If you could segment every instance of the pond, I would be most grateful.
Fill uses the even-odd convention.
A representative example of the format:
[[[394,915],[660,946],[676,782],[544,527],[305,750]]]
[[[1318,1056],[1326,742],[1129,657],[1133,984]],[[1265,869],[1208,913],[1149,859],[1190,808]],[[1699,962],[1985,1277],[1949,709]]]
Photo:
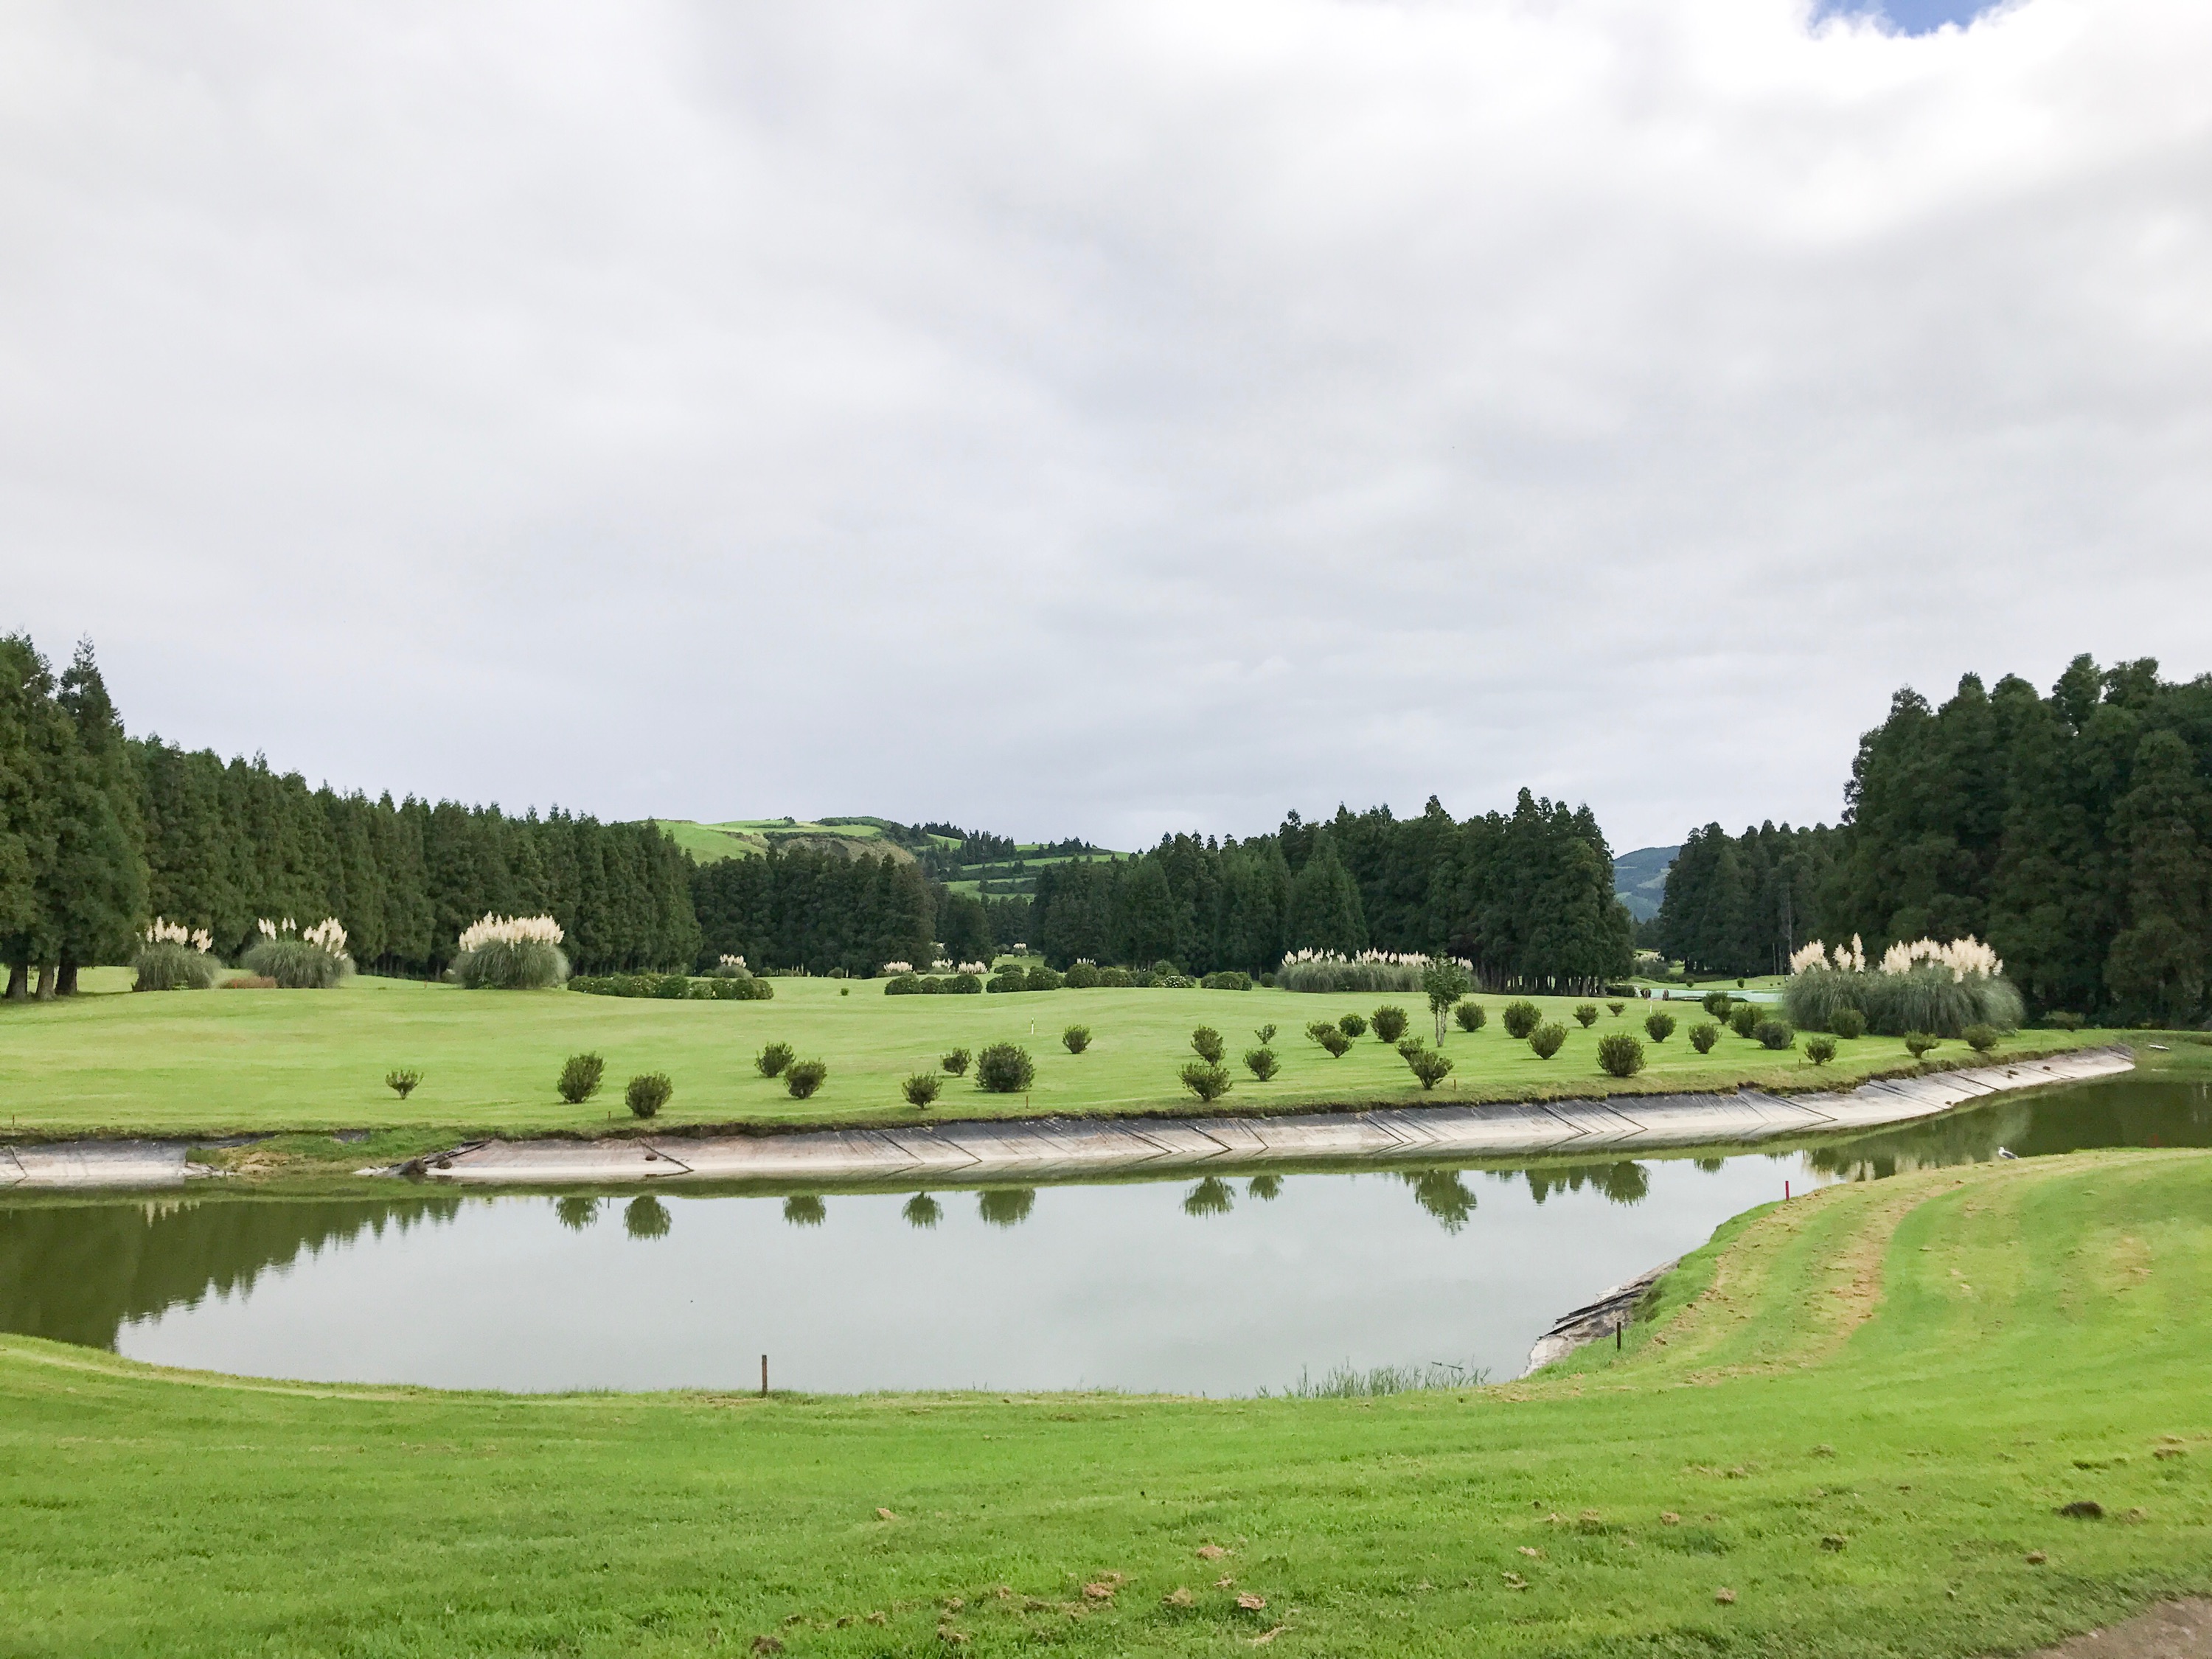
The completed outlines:
[[[592,1196],[400,1191],[387,1198],[336,1200],[223,1195],[0,1204],[0,1327],[170,1364],[264,1376],[505,1389],[757,1388],[763,1352],[778,1389],[844,1392],[891,1389],[1120,1389],[1242,1395],[1325,1382],[1330,1373],[1399,1366],[1504,1380],[1556,1316],[1704,1241],[1721,1221],[1752,1206],[1828,1181],[1878,1179],[1903,1170],[2100,1146],[2212,1146],[2212,1094],[2203,1086],[2124,1078],[2022,1096],[1893,1130],[1793,1147],[1590,1164],[1243,1173],[1175,1181],[938,1192],[620,1193]]]

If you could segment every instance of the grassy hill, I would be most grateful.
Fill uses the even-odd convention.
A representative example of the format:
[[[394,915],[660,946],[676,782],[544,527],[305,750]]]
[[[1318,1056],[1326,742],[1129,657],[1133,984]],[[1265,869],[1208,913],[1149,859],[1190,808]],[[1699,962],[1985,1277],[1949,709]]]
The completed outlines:
[[[1502,1387],[1366,1398],[1223,1401],[1104,1395],[508,1396],[382,1387],[270,1384],[142,1366],[94,1350],[0,1337],[0,1537],[9,1651],[169,1656],[394,1654],[1018,1653],[1343,1656],[1839,1656],[1953,1659],[2021,1650],[2113,1620],[2160,1596],[2212,1592],[2212,1393],[2203,1385],[2212,1302],[2212,1153],[2139,1151],[2052,1157],[1842,1185],[1739,1218],[1668,1279],[1623,1350],[1589,1348],[1539,1378]]]
[[[893,827],[885,821],[864,818],[839,818],[814,822],[785,819],[737,820],[710,823],[679,819],[653,820],[701,864],[764,854],[771,845],[787,848],[796,846],[878,857],[889,856],[905,863],[915,862],[915,853],[886,831]]]

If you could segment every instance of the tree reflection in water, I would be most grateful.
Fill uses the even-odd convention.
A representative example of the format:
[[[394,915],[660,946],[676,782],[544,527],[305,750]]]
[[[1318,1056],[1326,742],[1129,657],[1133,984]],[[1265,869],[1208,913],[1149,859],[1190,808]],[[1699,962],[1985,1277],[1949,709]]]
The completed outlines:
[[[1226,1182],[1218,1177],[1209,1176],[1203,1179],[1183,1197],[1182,1206],[1185,1215],[1195,1217],[1228,1213],[1232,1209],[1234,1201],[1233,1193]]]
[[[555,1206],[556,1218],[562,1226],[571,1231],[580,1231],[595,1223],[599,1210],[599,1200],[592,1197],[567,1196],[558,1200]]]
[[[1012,1227],[1027,1219],[1034,1206],[1036,1193],[1034,1188],[988,1189],[978,1193],[979,1214],[985,1223],[1001,1227]]]
[[[1251,1177],[1247,1185],[1247,1194],[1252,1199],[1263,1201],[1272,1201],[1279,1196],[1282,1189],[1282,1177],[1273,1175],[1262,1175]]]
[[[672,1224],[670,1212],[656,1197],[641,1196],[631,1200],[624,1210],[624,1230],[629,1238],[643,1240],[659,1239],[667,1235]]]
[[[942,1206],[927,1193],[919,1193],[908,1199],[901,1213],[908,1224],[916,1228],[933,1229],[939,1224],[943,1214]]]
[[[1643,1164],[1626,1162],[1531,1169],[1522,1172],[1534,1201],[1540,1206],[1553,1193],[1578,1192],[1589,1186],[1613,1202],[1626,1206],[1639,1203],[1649,1194],[1649,1172]]]
[[[796,1194],[787,1197],[784,1202],[782,1211],[784,1220],[791,1225],[811,1227],[823,1225],[826,1219],[826,1205],[820,1196],[813,1194]]]
[[[1414,1190],[1416,1203],[1437,1219],[1448,1233],[1455,1235],[1462,1230],[1475,1211],[1477,1201],[1474,1194],[1465,1186],[1460,1171],[1455,1170],[1402,1172],[1401,1179]]]

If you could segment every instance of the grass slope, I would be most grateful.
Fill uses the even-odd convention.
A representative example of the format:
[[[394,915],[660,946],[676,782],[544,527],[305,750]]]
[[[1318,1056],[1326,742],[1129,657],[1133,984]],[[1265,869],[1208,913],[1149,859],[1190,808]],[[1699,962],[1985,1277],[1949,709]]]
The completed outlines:
[[[848,855],[889,856],[902,863],[915,862],[913,854],[885,835],[880,823],[860,819],[838,819],[822,823],[785,819],[740,820],[714,823],[678,819],[651,820],[700,863],[711,863],[734,857],[757,856],[772,845],[841,851]]]
[[[2212,1154],[2138,1152],[2075,1155],[1842,1187],[1739,1219],[1680,1270],[1625,1354],[1593,1349],[1541,1379],[1492,1389],[1360,1401],[1211,1402],[1118,1396],[506,1396],[260,1383],[143,1368],[88,1350],[0,1338],[0,1646],[15,1654],[343,1655],[1033,1652],[1390,1656],[1415,1654],[1963,1656],[2019,1650],[2172,1594],[2212,1590],[2212,1395],[2203,1385],[2212,1285]],[[2103,1505],[2101,1521],[2054,1513],[2081,1498]]]
[[[778,979],[772,1002],[659,1001],[556,993],[470,992],[442,985],[364,978],[325,992],[229,991],[99,995],[0,1008],[0,1133],[21,1138],[91,1133],[192,1134],[367,1127],[497,1133],[603,1131],[619,1115],[623,1079],[647,1070],[667,1073],[677,1089],[657,1127],[743,1121],[774,1124],[898,1123],[923,1117],[898,1096],[898,1081],[952,1048],[1013,1040],[1036,1060],[1037,1083],[1029,1097],[988,1095],[950,1078],[933,1118],[1196,1110],[1177,1079],[1194,1026],[1218,1029],[1238,1080],[1220,1109],[1540,1097],[1603,1092],[1811,1086],[1909,1066],[1900,1042],[1864,1037],[1825,1069],[1726,1033],[1711,1057],[1698,1057],[1686,1039],[1696,1007],[1675,1005],[1683,1030],[1649,1048],[1649,1069],[1626,1085],[1604,1076],[1595,1061],[1599,1036],[1641,1025],[1642,1003],[1583,1030],[1562,1000],[1544,1004],[1571,1032],[1562,1052],[1547,1062],[1504,1034],[1494,997],[1486,1029],[1447,1040],[1456,1069],[1441,1087],[1425,1094],[1394,1048],[1367,1036],[1334,1061],[1302,1034],[1307,1022],[1392,1002],[1407,1008],[1419,1032],[1431,1024],[1419,997],[1146,990],[884,997],[880,982]],[[798,1103],[751,1065],[761,1047],[777,1039],[829,1064],[829,1080],[811,1100]],[[605,1056],[610,1085],[597,1100],[571,1107],[553,1089],[565,1055],[588,1048]],[[1261,1024],[1276,1024],[1282,1074],[1261,1085],[1237,1063]],[[422,1085],[403,1103],[381,1081],[394,1066],[419,1067]],[[1999,1053],[2108,1039],[2027,1033]],[[1074,1022],[1091,1027],[1091,1050],[1070,1055],[1059,1037]],[[98,970],[87,984],[117,988],[128,981],[120,970]],[[1970,1058],[1955,1042],[1938,1054]]]

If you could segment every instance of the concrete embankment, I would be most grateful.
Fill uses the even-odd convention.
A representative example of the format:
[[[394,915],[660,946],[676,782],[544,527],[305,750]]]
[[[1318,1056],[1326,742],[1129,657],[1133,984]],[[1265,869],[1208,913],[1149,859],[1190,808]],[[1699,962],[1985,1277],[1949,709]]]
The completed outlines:
[[[1777,1097],[1750,1089],[1727,1094],[1626,1096],[1606,1099],[1320,1111],[1262,1118],[1010,1120],[764,1134],[471,1142],[406,1167],[434,1180],[476,1184],[581,1185],[682,1180],[761,1182],[1040,1181],[1206,1166],[1570,1155],[1610,1156],[1723,1143],[1752,1143],[1905,1122],[2004,1091],[2113,1075],[2133,1066],[2125,1049],[2106,1048],[1865,1084],[1853,1090]],[[82,1141],[0,1147],[0,1191],[172,1188],[214,1172],[188,1159],[195,1141]]]

